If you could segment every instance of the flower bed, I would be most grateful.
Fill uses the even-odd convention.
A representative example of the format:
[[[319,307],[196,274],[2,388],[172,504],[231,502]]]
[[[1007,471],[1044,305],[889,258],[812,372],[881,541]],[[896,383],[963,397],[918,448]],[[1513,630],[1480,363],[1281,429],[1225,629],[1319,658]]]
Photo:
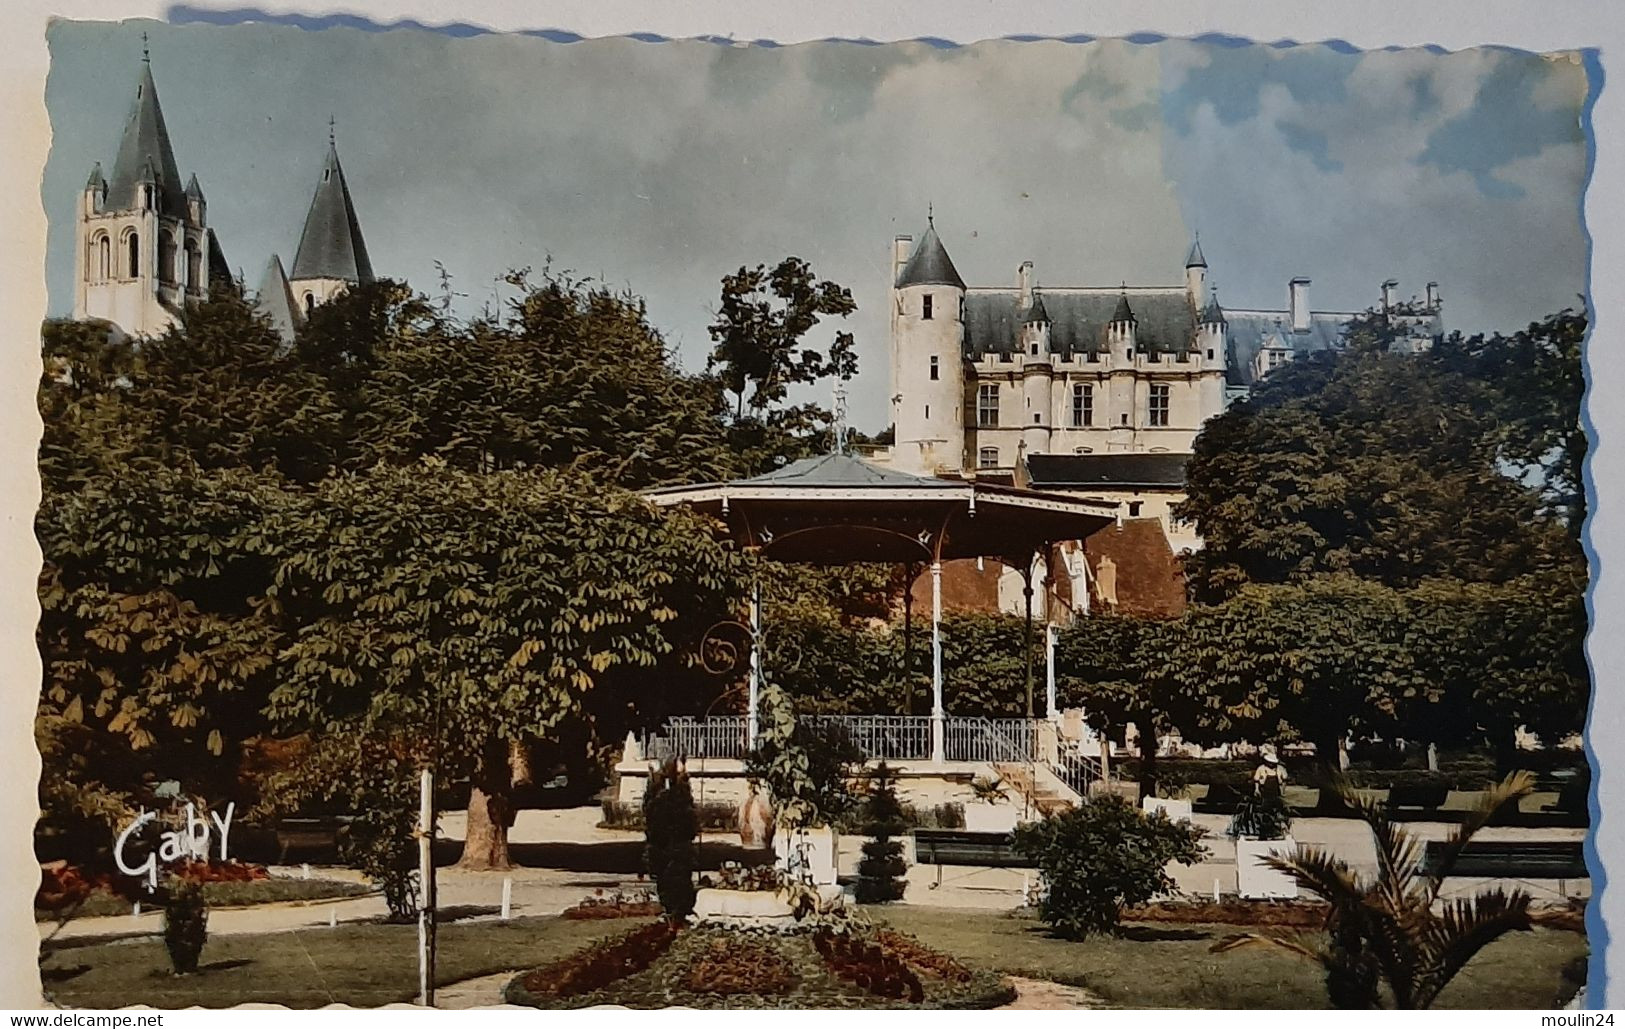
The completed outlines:
[[[852,933],[699,926],[673,932],[663,953],[654,954],[642,968],[615,975],[615,958],[624,957],[626,936],[595,945],[562,962],[514,978],[504,993],[508,1003],[548,1008],[616,1005],[640,1009],[672,1007],[713,1008],[992,1008],[1011,1001],[1015,990],[997,973],[973,970],[899,933],[856,929]],[[600,984],[584,993],[579,989],[590,981]],[[594,978],[572,970],[593,968]],[[610,950],[608,959],[594,951]]]
[[[1260,901],[1233,898],[1214,902],[1210,900],[1162,901],[1124,908],[1121,917],[1124,922],[1169,922],[1173,923],[1318,928],[1324,925],[1329,909],[1324,903],[1308,901]]]
[[[595,943],[562,960],[535,970],[515,980],[509,987],[519,983],[521,993],[535,1000],[514,1002],[548,1006],[546,1000],[567,1000],[585,995],[647,968],[666,952],[679,933],[674,923],[660,920],[617,937]]]
[[[599,887],[594,894],[562,912],[562,917],[574,920],[592,920],[626,918],[645,918],[656,917],[662,913],[661,905],[647,888],[628,894],[619,890],[609,894]]]

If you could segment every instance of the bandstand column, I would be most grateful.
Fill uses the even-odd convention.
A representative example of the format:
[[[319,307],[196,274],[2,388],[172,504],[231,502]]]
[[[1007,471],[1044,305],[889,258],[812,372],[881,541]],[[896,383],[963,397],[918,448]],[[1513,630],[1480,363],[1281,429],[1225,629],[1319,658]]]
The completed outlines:
[[[1054,622],[1047,622],[1045,628],[1046,677],[1045,714],[1051,720],[1058,720],[1060,716],[1057,706],[1055,665],[1055,654],[1057,639],[1057,631]]]
[[[941,617],[941,589],[942,565],[940,560],[933,560],[931,567],[932,589],[932,689],[933,703],[931,719],[932,743],[932,760],[936,763],[945,762],[945,714],[943,696]]]
[[[759,698],[761,683],[761,601],[759,581],[753,579],[750,607],[751,648],[748,687],[747,720],[747,747],[752,750],[756,748],[759,728]]]

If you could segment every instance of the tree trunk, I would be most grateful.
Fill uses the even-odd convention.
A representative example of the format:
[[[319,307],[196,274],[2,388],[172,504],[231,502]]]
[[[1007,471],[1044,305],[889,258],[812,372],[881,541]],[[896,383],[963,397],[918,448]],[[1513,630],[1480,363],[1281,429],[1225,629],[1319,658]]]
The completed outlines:
[[[512,776],[507,745],[499,741],[486,749],[473,781],[467,810],[465,842],[457,867],[466,870],[506,870],[512,868],[508,844],[508,831],[512,823],[511,787]]]
[[[1157,758],[1158,744],[1154,718],[1150,712],[1141,712],[1136,719],[1136,725],[1141,726],[1140,718],[1144,718],[1139,737],[1140,769],[1139,776],[1139,794],[1142,801],[1148,797],[1155,797],[1156,793]]]

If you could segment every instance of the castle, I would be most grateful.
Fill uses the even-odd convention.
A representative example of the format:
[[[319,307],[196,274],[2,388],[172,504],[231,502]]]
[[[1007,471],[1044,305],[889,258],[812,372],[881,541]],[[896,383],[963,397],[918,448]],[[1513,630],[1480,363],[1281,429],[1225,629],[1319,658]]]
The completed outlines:
[[[917,244],[909,235],[894,238],[891,255],[890,360],[893,443],[875,458],[916,474],[1004,478],[1038,488],[1077,491],[1121,503],[1127,517],[1158,518],[1175,548],[1200,545],[1191,528],[1174,518],[1170,509],[1183,498],[1183,468],[1201,426],[1280,365],[1302,354],[1341,347],[1343,329],[1357,312],[1312,311],[1308,302],[1309,278],[1291,278],[1286,309],[1226,309],[1219,304],[1199,240],[1187,251],[1182,282],[1168,285],[1038,286],[1032,261],[1020,263],[1012,287],[966,286],[931,220]],[[1382,285],[1381,308],[1407,330],[1396,350],[1422,351],[1441,333],[1442,304],[1436,283],[1428,283],[1425,301],[1402,305],[1393,279]]]
[[[96,164],[77,205],[74,318],[108,322],[119,334],[142,336],[160,333],[176,322],[187,301],[201,301],[233,279],[215,232],[207,225],[207,204],[195,174],[182,185],[152,74],[150,59],[144,52],[140,79],[110,177]],[[298,325],[316,307],[350,286],[373,281],[373,271],[339,160],[330,120],[329,147],[290,274],[273,254],[255,301],[285,339],[291,340]]]

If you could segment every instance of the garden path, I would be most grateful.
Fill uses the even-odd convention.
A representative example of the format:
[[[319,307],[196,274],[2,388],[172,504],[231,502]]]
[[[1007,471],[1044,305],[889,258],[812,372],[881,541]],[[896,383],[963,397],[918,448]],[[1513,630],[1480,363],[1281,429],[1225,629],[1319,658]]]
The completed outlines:
[[[1110,1006],[1104,999],[1084,988],[1049,981],[1010,976],[1010,980],[1017,992],[1016,999],[997,1010],[1051,1010],[1102,1009]]]

